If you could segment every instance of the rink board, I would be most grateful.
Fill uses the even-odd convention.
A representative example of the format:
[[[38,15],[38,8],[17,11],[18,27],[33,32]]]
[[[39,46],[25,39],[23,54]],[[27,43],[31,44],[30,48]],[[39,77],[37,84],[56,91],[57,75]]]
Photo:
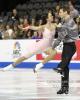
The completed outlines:
[[[21,56],[22,56],[29,53],[32,48],[33,50],[33,46],[35,45],[33,45],[36,41],[38,44],[37,40],[32,40],[28,39],[30,40],[0,40],[0,67],[3,67],[13,62],[18,58]],[[42,61],[45,57],[44,53],[43,52],[39,52],[39,53],[33,56],[27,60],[17,66],[17,67],[22,68],[34,68],[36,64]],[[80,40],[77,40],[76,43],[77,50],[73,57],[71,62],[70,64],[70,68],[73,69],[80,69]],[[61,59],[61,56],[63,44],[62,41],[59,46],[55,49],[57,49],[57,54],[53,59],[53,60],[44,65],[44,68],[53,68],[57,66]]]

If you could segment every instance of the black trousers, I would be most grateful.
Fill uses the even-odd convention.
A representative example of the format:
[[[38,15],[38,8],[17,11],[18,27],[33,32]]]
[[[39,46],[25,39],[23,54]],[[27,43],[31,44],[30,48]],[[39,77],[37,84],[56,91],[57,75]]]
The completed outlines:
[[[63,69],[63,72],[61,74],[65,75],[63,76],[65,77],[61,76],[61,87],[68,87],[69,89],[69,65],[72,57],[76,51],[76,47],[75,42],[71,42],[69,43],[63,43],[63,47],[62,56],[61,62],[58,64],[58,68],[59,67]]]

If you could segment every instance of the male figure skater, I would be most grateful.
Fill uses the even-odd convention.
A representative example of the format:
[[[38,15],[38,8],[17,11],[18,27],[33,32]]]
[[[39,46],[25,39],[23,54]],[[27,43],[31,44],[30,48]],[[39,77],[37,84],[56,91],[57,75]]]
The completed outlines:
[[[69,88],[69,64],[70,62],[72,57],[76,51],[76,49],[75,40],[78,39],[78,29],[76,23],[74,21],[70,16],[70,11],[68,7],[67,6],[60,8],[59,15],[62,19],[63,21],[63,23],[58,30],[58,37],[56,41],[55,39],[55,41],[52,45],[53,50],[56,46],[58,46],[61,41],[63,41],[63,45],[62,58],[60,63],[59,63],[57,68],[54,68],[54,70],[62,75],[61,78],[61,89],[56,93],[59,94],[64,94],[62,93],[68,94]]]

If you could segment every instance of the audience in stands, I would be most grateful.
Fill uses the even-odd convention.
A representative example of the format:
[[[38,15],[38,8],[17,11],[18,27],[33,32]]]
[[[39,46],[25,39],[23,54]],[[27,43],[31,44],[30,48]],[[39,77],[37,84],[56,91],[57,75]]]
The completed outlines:
[[[8,13],[4,16],[4,14],[0,16],[0,39],[42,39],[43,35],[43,33],[42,35],[43,30],[41,31],[37,31],[39,32],[30,30],[26,31],[28,30],[23,31],[19,28],[22,27],[24,28],[30,25],[34,25],[39,26],[43,24],[44,24],[45,20],[44,20],[46,15],[49,11],[53,11],[53,14],[54,12],[56,19],[55,17],[55,22],[58,23],[61,21],[61,20],[58,15],[60,7],[60,4],[61,3],[63,4],[61,5],[61,6],[67,3],[64,2],[64,4],[62,0],[62,2],[60,1],[60,3],[58,2],[59,3],[55,2],[57,3],[49,3],[49,4],[48,6],[47,2],[39,2],[39,3],[37,6],[34,1],[32,5],[33,5],[32,10],[30,7],[30,2],[28,2],[29,6],[26,6],[26,3],[24,6],[21,7],[23,8],[22,10],[20,5],[20,8],[19,5],[14,9],[10,12],[6,12]],[[79,34],[80,36],[80,17],[77,16],[79,16],[79,12],[76,8],[75,10],[75,7],[71,1],[67,1],[68,5],[69,4],[71,16],[72,17],[74,18],[78,26]],[[31,16],[32,14],[29,14],[33,12],[36,14],[33,14],[34,16],[35,17]],[[38,7],[39,5],[40,3],[40,7]],[[57,36],[58,35],[54,36],[57,37]],[[47,4],[47,9],[46,7]],[[34,8],[36,7],[37,9]],[[57,29],[56,32],[57,34]]]

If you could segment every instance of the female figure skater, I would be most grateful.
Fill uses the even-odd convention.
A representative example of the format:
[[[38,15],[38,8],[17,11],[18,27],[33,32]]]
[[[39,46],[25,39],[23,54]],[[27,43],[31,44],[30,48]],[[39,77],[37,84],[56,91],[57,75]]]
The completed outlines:
[[[51,13],[49,11],[47,19],[47,23],[45,25],[37,26],[39,27],[33,26],[29,26],[25,28],[20,28],[23,30],[29,30],[27,29],[35,30],[40,31],[38,30],[43,30],[43,39],[42,39],[34,44],[33,43],[33,48],[31,48],[31,51],[29,53],[22,56],[16,60],[16,61],[2,69],[5,71],[7,70],[11,70],[16,67],[16,65],[29,58],[36,54],[40,53],[38,52],[43,52],[47,54],[48,54],[50,55],[46,57],[41,63],[37,64],[34,70],[34,72],[36,72],[41,68],[43,67],[45,63],[51,60],[53,59],[51,58],[55,57],[53,56],[57,54],[55,53],[57,53],[55,49],[53,51],[51,47],[51,46],[54,39],[55,32],[56,26],[56,24],[51,22],[53,22],[53,17]]]

